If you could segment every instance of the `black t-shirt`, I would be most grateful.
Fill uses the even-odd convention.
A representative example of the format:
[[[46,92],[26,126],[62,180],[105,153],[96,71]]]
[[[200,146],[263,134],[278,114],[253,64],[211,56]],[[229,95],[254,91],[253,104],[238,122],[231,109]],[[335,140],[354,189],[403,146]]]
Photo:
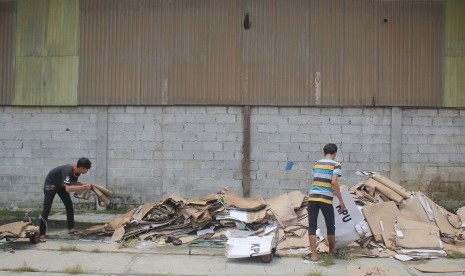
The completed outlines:
[[[63,185],[68,185],[78,181],[79,174],[75,175],[73,172],[73,165],[62,165],[51,170],[48,174],[45,180],[44,184],[44,188],[46,191],[53,190],[60,191],[65,191],[65,186]]]

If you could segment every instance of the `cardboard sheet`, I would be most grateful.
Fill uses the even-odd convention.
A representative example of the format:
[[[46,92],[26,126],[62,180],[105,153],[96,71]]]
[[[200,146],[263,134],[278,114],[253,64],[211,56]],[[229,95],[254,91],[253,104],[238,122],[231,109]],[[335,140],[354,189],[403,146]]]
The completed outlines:
[[[408,199],[409,198],[411,193],[405,189],[405,188],[389,179],[386,177],[378,173],[377,173],[373,175],[373,179],[384,185],[395,192],[396,193],[403,197],[404,199]]]
[[[362,208],[362,212],[366,219],[373,235],[376,241],[383,241],[382,232],[380,221],[384,222],[383,223],[385,235],[390,239],[394,237],[394,221],[400,214],[399,210],[393,201],[367,205]]]
[[[443,208],[439,206],[430,199],[427,197],[423,195],[425,199],[428,203],[432,209],[434,216],[436,224],[439,228],[441,234],[445,236],[455,236],[456,234],[456,230],[450,223],[447,217],[446,212]]]
[[[186,203],[186,205],[206,205],[209,203],[217,201],[219,199],[219,195],[215,194],[211,194],[206,196],[194,199],[188,200]]]
[[[368,188],[372,190],[374,189],[390,199],[396,202],[397,203],[401,202],[404,198],[393,190],[375,180],[371,178],[367,180],[365,184]]]
[[[287,195],[288,194],[284,194],[280,199],[279,201],[273,202],[273,203],[270,207],[271,211],[279,223],[283,228],[293,225],[297,223],[297,216],[295,212]]]
[[[5,232],[13,234],[15,236],[20,237],[23,232],[24,231],[26,226],[32,224],[31,222],[27,222],[19,221],[20,222],[15,222],[7,224],[0,226],[0,233],[5,233]]]
[[[408,219],[417,221],[433,225],[436,225],[435,222],[430,221],[426,213],[417,196],[418,195],[414,195],[400,206],[400,212],[404,218],[408,218]]]
[[[119,227],[119,228],[115,230],[111,238],[111,242],[116,242],[120,241],[123,237],[125,233],[125,231],[124,227]]]
[[[227,208],[236,208],[234,209],[253,211],[259,210],[267,206],[264,200],[261,196],[259,196],[248,198],[241,197],[236,195],[229,191],[222,191],[222,196],[224,199]]]
[[[460,265],[450,264],[432,265],[424,264],[420,264],[422,265],[418,265],[412,266],[416,269],[422,272],[427,273],[442,273],[461,272],[465,272],[465,267]]]
[[[282,194],[276,197],[266,200],[266,204],[269,206],[275,205],[279,204],[284,201],[289,201],[293,209],[299,209],[301,206],[306,196],[306,195],[299,191],[295,191],[283,194]]]
[[[305,235],[301,236],[287,236],[280,242],[279,243],[277,247],[277,250],[291,249],[296,248],[305,248],[310,246],[309,243],[308,235]]]
[[[439,231],[438,227],[428,224],[416,221],[405,219],[399,216],[397,219],[396,230],[402,231],[403,237],[396,236],[396,247],[415,249],[421,248],[422,249],[443,249],[442,243],[439,238]]]
[[[457,210],[457,215],[459,216],[460,220],[463,223],[461,224],[465,223],[465,206],[462,207]]]

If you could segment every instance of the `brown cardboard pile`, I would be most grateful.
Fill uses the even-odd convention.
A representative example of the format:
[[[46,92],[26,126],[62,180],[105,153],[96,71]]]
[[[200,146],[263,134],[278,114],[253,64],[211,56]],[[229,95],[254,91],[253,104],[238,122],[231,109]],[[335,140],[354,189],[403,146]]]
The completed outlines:
[[[360,207],[373,234],[374,243],[365,240],[364,244],[377,247],[381,250],[385,248],[397,252],[396,259],[409,260],[413,258],[427,258],[447,255],[445,249],[449,251],[459,251],[464,241],[465,206],[458,210],[457,214],[451,213],[435,203],[421,192],[412,192],[406,190],[398,184],[377,173],[358,172],[362,175],[367,176],[367,180],[352,187],[350,191],[355,201]]]
[[[308,226],[306,207],[307,203],[306,196],[298,190],[266,200],[259,196],[248,198],[243,198],[226,189],[216,194],[212,194],[199,198],[187,200],[177,195],[173,195],[156,204],[145,204],[134,209],[119,218],[104,225],[91,227],[83,233],[87,235],[98,233],[112,235],[111,240],[117,242],[132,239],[136,239],[158,243],[172,242],[177,245],[186,242],[191,242],[198,239],[223,240],[230,238],[245,237],[253,235],[261,237],[272,235],[276,238],[273,247],[277,246],[279,250],[291,248],[308,248],[307,230]]]

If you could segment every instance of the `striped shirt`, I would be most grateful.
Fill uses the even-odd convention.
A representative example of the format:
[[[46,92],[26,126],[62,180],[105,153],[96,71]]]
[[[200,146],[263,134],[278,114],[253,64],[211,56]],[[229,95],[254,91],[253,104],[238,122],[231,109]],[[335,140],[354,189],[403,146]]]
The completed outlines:
[[[324,158],[318,161],[313,167],[313,180],[312,185],[309,191],[309,201],[317,201],[325,203],[332,204],[333,195],[332,182],[332,178],[334,174],[341,178],[342,172],[340,163],[336,162],[336,161]]]

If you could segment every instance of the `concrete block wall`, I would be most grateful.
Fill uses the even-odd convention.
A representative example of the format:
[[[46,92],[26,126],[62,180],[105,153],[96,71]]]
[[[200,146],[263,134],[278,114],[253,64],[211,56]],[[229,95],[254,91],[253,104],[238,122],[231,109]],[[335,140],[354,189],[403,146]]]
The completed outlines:
[[[252,109],[251,120],[251,191],[253,195],[273,196],[286,191],[298,189],[304,191],[308,190],[313,162],[323,157],[322,148],[327,143],[336,143],[339,147],[337,160],[341,162],[343,169],[342,183],[350,186],[363,179],[355,176],[355,171],[360,169],[378,171],[389,175],[390,165],[390,146],[391,108],[316,108],[260,107]],[[289,163],[293,167],[289,170],[285,170]]]
[[[123,201],[146,202],[156,201],[173,193],[191,197],[217,192],[222,186],[241,194],[242,180],[241,168],[242,152],[242,109],[238,107],[110,107],[108,119],[108,170],[107,187],[118,192]]]
[[[2,190],[0,194],[0,206],[4,207],[28,205],[40,206],[43,202],[43,185],[45,177],[51,168],[64,164],[75,163],[81,156],[87,156],[94,161],[96,157],[96,142],[97,138],[96,131],[96,122],[97,116],[95,108],[82,107],[74,108],[62,107],[58,108],[10,107],[0,107],[0,186]],[[95,175],[90,173],[82,179],[94,181]]]
[[[41,206],[43,197],[42,187],[45,176],[50,169],[61,164],[75,162],[80,156],[88,156],[94,163],[93,169],[81,179],[105,185],[116,193],[116,202],[137,204],[156,201],[173,193],[188,197],[199,196],[216,192],[224,186],[240,194],[242,187],[242,155],[243,119],[241,107],[228,107],[176,106],[168,107],[146,106],[109,107],[0,107],[0,188],[4,191],[0,195],[0,206]],[[465,110],[437,109],[277,107],[251,107],[251,194],[268,197],[290,190],[307,191],[312,163],[322,157],[321,149],[328,141],[339,145],[338,160],[342,162],[344,174],[342,182],[350,186],[363,179],[354,174],[359,169],[378,171],[395,178],[410,189],[423,190],[438,200],[449,199],[462,200],[465,196],[465,138]]]
[[[441,109],[407,109],[402,111],[402,184],[408,188],[416,190],[420,189],[432,196],[435,200],[454,201],[465,201],[465,110]]]

